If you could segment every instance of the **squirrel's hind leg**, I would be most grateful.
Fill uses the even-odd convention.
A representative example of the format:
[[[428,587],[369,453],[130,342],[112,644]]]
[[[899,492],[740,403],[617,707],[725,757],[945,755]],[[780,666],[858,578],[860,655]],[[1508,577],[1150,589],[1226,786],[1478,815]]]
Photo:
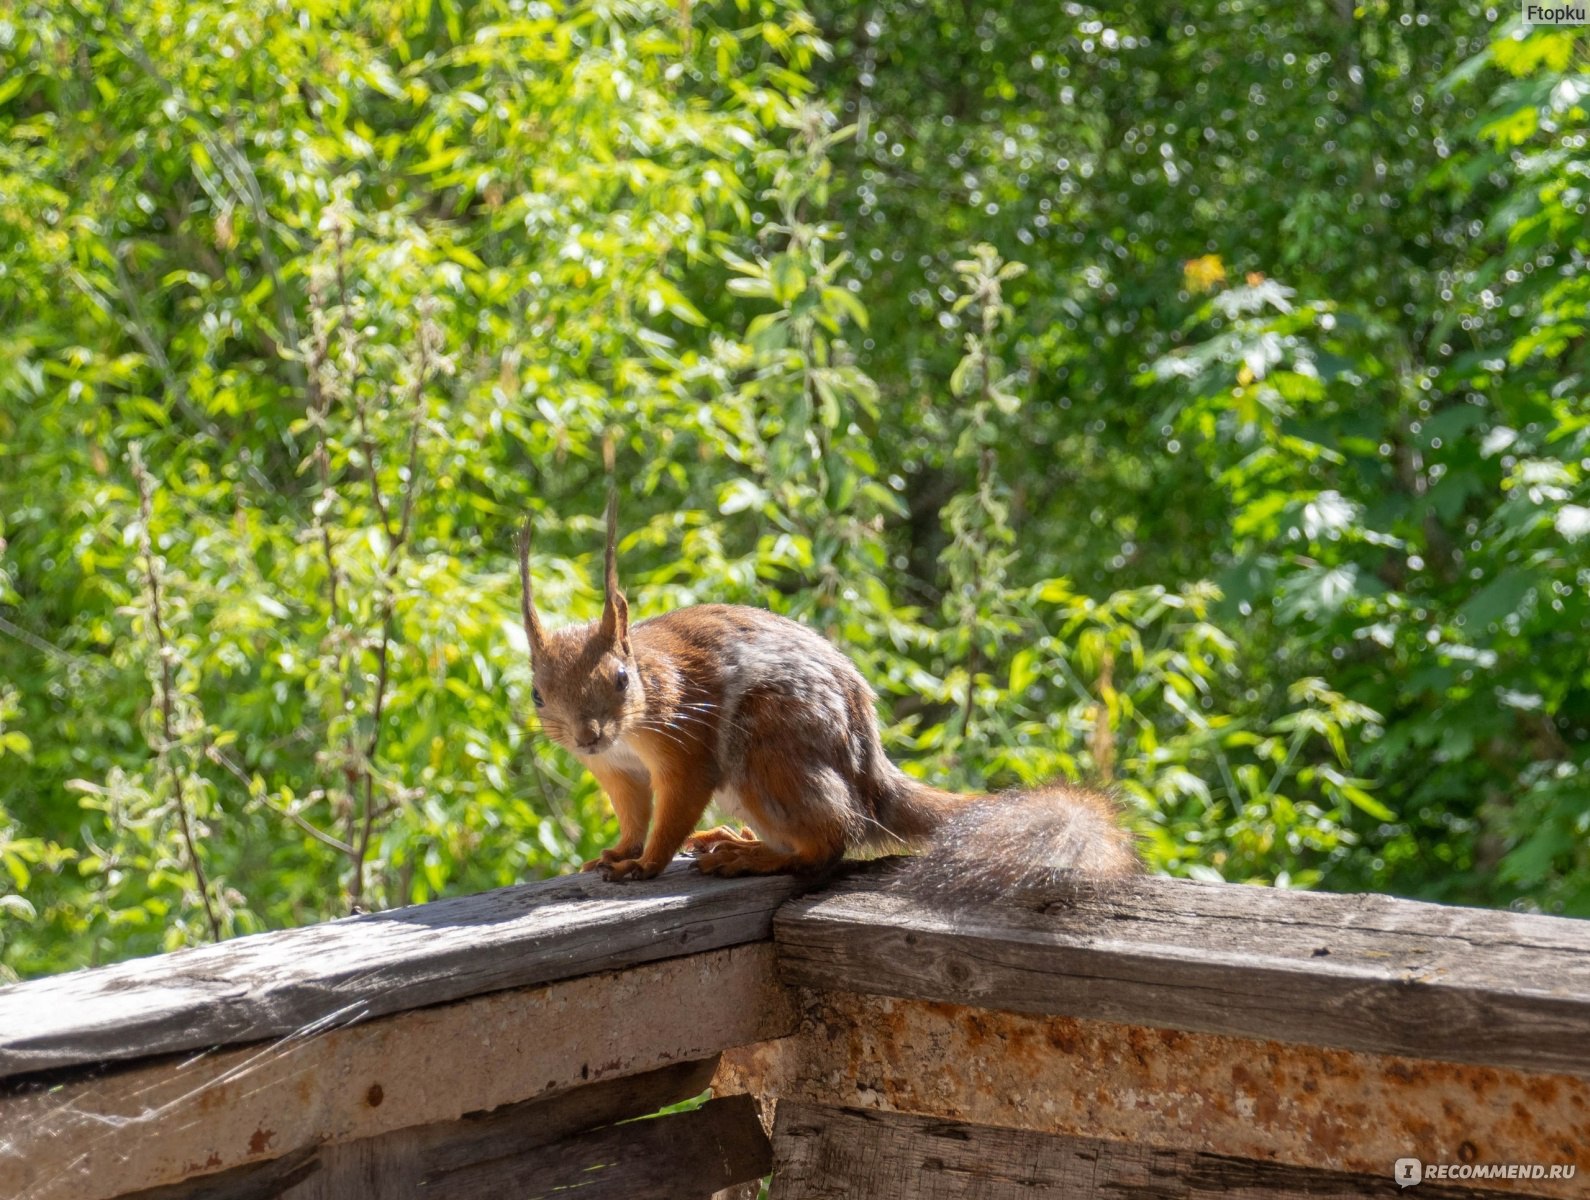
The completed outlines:
[[[816,872],[831,866],[842,856],[843,846],[838,854],[831,853],[821,845],[802,846],[788,851],[778,849],[767,843],[753,840],[747,843],[722,843],[699,853],[696,862],[698,869],[705,874],[723,877]]]
[[[685,840],[683,848],[687,853],[698,854],[706,850],[726,843],[743,845],[757,840],[752,830],[744,826],[736,830],[726,825],[719,825],[712,829],[695,833]]]
[[[793,774],[753,760],[736,788],[744,815],[760,838],[728,837],[717,839],[697,852],[696,865],[703,873],[719,876],[815,872],[829,868],[842,858],[848,842],[846,816],[850,810],[849,790],[838,773],[827,768]]]

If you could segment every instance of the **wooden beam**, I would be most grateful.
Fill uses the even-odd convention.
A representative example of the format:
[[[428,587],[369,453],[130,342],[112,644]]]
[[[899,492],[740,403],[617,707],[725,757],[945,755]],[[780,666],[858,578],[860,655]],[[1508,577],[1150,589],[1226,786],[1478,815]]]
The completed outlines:
[[[773,1142],[775,1161],[771,1200],[845,1200],[862,1195],[872,1200],[1183,1200],[1219,1200],[1234,1195],[1278,1200],[1292,1196],[1309,1200],[1363,1200],[1404,1195],[1393,1181],[1390,1162],[1379,1174],[1350,1174],[1191,1151],[1164,1150],[1094,1138],[1055,1136],[946,1120],[860,1110],[816,1107],[786,1102],[779,1105]],[[1466,1187],[1423,1185],[1415,1195],[1440,1200],[1502,1200],[1520,1195]]]
[[[792,901],[775,922],[782,976],[793,984],[967,1004],[1014,1012],[1058,1014],[1174,1029],[1213,1032],[1450,1061],[1590,1075],[1590,922],[1425,904],[1374,895],[1336,895],[1148,878],[1063,890],[1028,902],[945,909],[891,889],[877,878],[862,876],[824,893]]]
[[[889,1111],[1073,1137],[1096,1138],[1159,1149],[1290,1164],[1300,1168],[1379,1176],[1405,1155],[1445,1163],[1543,1163],[1576,1167],[1574,1180],[1553,1182],[1488,1181],[1485,1186],[1500,1191],[1578,1198],[1590,1173],[1590,1079],[1112,1023],[1067,1017],[1022,1014],[856,993],[802,991],[799,1035],[723,1054],[718,1081],[725,1089],[777,1097],[780,1113],[790,1103]]]
[[[717,1191],[765,1176],[772,1166],[770,1146],[750,1096],[739,1095],[710,1101],[697,1110],[613,1126],[560,1141],[535,1150],[469,1166],[429,1180],[422,1194],[429,1200],[473,1200],[488,1196],[512,1196],[519,1200],[550,1200],[553,1196],[593,1200],[707,1200]]]
[[[140,1191],[118,1200],[278,1200],[293,1193],[294,1185],[316,1173],[321,1167],[318,1151],[311,1146],[268,1162],[244,1166],[164,1187]]]
[[[712,1055],[730,1047],[783,1036],[796,1024],[786,994],[776,980],[769,944],[736,947],[437,1006],[260,1045],[127,1068],[103,1076],[0,1096],[0,1195],[15,1200],[100,1200],[282,1156],[324,1142],[346,1142],[434,1122]]]
[[[560,1187],[581,1192],[598,1178],[593,1166],[609,1173],[600,1176],[605,1185],[621,1178],[640,1195],[654,1195],[651,1183],[637,1176],[644,1169],[669,1170],[669,1186],[689,1188],[688,1196],[699,1197],[741,1180],[758,1180],[769,1170],[770,1150],[760,1122],[744,1120],[749,1098],[713,1102],[707,1119],[624,1124],[622,1134],[595,1138],[592,1132],[656,1113],[658,1109],[699,1095],[711,1083],[716,1057],[594,1084],[560,1095],[361,1140],[307,1149],[279,1159],[121,1198],[125,1200],[440,1200],[444,1197],[488,1195],[537,1177],[554,1177]]]
[[[408,1009],[767,939],[774,909],[803,885],[788,878],[708,879],[681,861],[654,881],[615,884],[584,874],[232,941],[0,988],[0,1076],[282,1038],[306,1029],[333,1028]]]
[[[568,1093],[466,1115],[459,1120],[400,1130],[376,1137],[319,1148],[314,1173],[299,1185],[281,1193],[280,1200],[434,1200],[438,1183],[456,1172],[508,1156],[519,1155],[587,1131],[655,1113],[658,1109],[695,1097],[708,1088],[718,1060],[714,1057],[584,1086]]]

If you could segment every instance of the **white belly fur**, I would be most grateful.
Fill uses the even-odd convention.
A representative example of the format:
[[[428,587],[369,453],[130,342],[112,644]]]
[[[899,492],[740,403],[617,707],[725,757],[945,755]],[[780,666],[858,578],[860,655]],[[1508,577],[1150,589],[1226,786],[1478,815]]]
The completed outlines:
[[[713,803],[728,820],[746,824],[750,824],[742,798],[734,787],[723,787],[715,791],[712,798]]]
[[[614,742],[596,758],[606,766],[616,769],[635,778],[650,779],[650,772],[645,763],[628,743],[619,740]]]

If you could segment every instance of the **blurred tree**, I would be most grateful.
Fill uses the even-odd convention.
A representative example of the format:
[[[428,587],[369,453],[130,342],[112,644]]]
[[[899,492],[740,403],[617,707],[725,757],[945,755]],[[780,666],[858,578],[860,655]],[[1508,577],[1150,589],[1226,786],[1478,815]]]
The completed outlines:
[[[1341,828],[1311,841],[1311,879],[1477,902],[1527,901],[1590,914],[1590,790],[1584,779],[1584,621],[1579,439],[1584,387],[1586,41],[1582,31],[1526,30],[1482,5],[1200,4],[1042,9],[1003,4],[896,4],[825,5],[821,22],[837,49],[817,74],[860,129],[854,155],[836,159],[874,334],[861,356],[905,445],[899,460],[912,521],[901,544],[918,598],[937,599],[945,501],[976,489],[972,465],[952,452],[953,409],[941,402],[961,321],[941,307],[956,287],[954,262],[967,239],[986,239],[1026,263],[1009,329],[1027,399],[1000,459],[1012,486],[1016,581],[1063,575],[1086,593],[1212,579],[1222,591],[1209,616],[1235,643],[1227,691],[1199,699],[1214,721],[1280,722],[1310,679],[1326,678],[1352,707],[1331,770],[1349,781]],[[1272,802],[1206,770],[1204,825],[1272,820]],[[1161,765],[1141,779],[1162,805],[1175,796]],[[1206,843],[1202,866],[1229,869]]]

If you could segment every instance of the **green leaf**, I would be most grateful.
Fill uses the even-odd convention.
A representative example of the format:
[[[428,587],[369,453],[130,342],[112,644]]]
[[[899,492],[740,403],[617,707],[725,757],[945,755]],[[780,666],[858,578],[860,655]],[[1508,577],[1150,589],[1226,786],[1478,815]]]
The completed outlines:
[[[1038,653],[1031,648],[1018,651],[1012,658],[1010,666],[1009,691],[1018,696],[1027,691],[1038,678]]]
[[[768,269],[772,298],[781,305],[790,306],[806,289],[806,273],[792,254],[784,253],[774,257]]]
[[[1275,607],[1278,618],[1287,624],[1303,620],[1317,621],[1336,614],[1367,589],[1379,590],[1378,581],[1367,580],[1356,563],[1349,563],[1336,566],[1306,568],[1282,579]]]
[[[1538,575],[1522,570],[1509,570],[1502,573],[1476,593],[1458,608],[1457,613],[1465,623],[1482,629],[1518,612],[1538,584]]]

